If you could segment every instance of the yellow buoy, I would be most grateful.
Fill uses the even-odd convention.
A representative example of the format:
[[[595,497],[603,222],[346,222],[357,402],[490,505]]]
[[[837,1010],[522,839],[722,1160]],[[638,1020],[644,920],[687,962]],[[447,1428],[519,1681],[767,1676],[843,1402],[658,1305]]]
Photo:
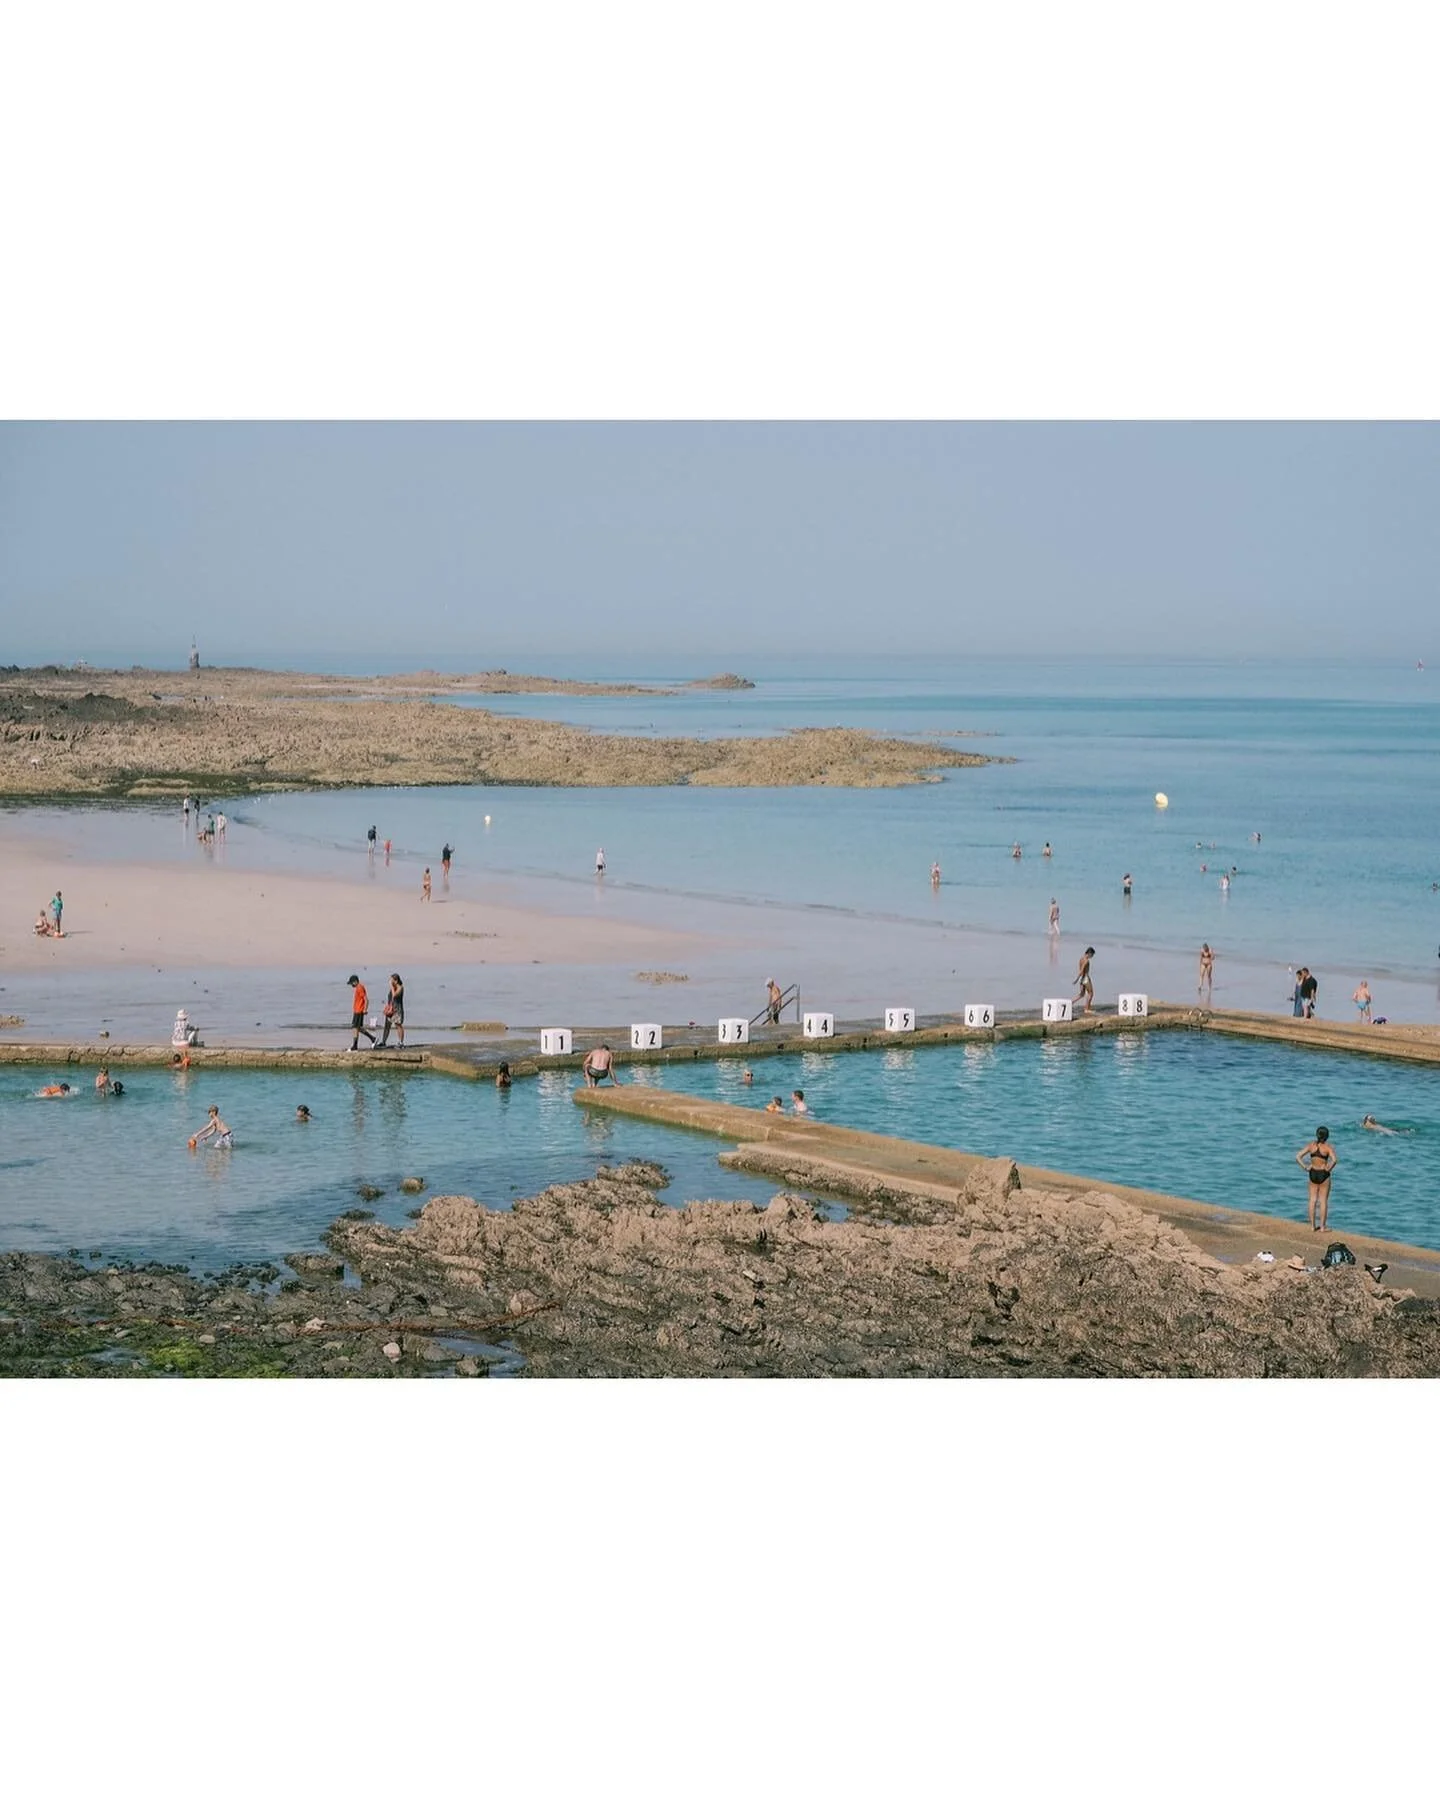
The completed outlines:
[[[1163,792],[1157,792],[1155,796],[1155,804],[1157,808],[1163,809],[1168,807],[1169,801],[1167,795]]]

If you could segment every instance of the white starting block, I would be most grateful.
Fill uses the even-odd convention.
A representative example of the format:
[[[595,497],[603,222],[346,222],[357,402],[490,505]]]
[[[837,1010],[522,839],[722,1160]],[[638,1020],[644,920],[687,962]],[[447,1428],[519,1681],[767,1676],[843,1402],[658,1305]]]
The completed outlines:
[[[749,1021],[744,1018],[720,1018],[718,1022],[718,1041],[722,1044],[743,1044],[749,1042]]]
[[[1072,1020],[1073,1002],[1070,997],[1048,998],[1042,1002],[1042,1020],[1046,1022],[1063,1022]]]
[[[916,1027],[914,1010],[907,1007],[888,1007],[885,1012],[884,1030],[888,1033],[901,1033],[913,1031]]]
[[[645,1024],[632,1024],[630,1030],[631,1049],[660,1049],[663,1045],[663,1031],[661,1025],[650,1023]]]
[[[570,1028],[543,1028],[540,1033],[540,1053],[544,1056],[556,1056],[569,1055],[572,1051],[573,1034]]]
[[[1142,1018],[1148,1016],[1148,995],[1137,993],[1121,993],[1118,998],[1118,1014],[1123,1017]]]
[[[964,1020],[966,1028],[993,1028],[995,1020],[995,1009],[992,1003],[968,1003],[964,1009]]]
[[[834,1038],[834,1015],[830,1013],[805,1013],[803,1017],[803,1036],[807,1038]]]

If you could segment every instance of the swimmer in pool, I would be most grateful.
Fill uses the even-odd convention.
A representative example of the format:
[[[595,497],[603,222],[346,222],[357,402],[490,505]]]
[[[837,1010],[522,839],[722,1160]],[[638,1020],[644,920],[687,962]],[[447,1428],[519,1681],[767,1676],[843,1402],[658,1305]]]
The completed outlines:
[[[742,1076],[742,1083],[747,1086],[753,1085],[754,1081],[754,1076],[753,1069],[746,1067]]]
[[[188,1145],[193,1151],[203,1140],[210,1139],[216,1148],[229,1148],[234,1146],[233,1133],[220,1117],[217,1106],[210,1105],[207,1122],[189,1141]]]
[[[95,1079],[94,1086],[96,1093],[103,1096],[111,1090],[111,1082],[108,1067],[102,1066]]]
[[[795,1089],[792,1094],[792,1112],[797,1115],[809,1115],[808,1106],[805,1100],[803,1090]]]
[[[40,1089],[37,1093],[37,1097],[46,1098],[61,1097],[71,1095],[72,1088],[65,1082],[58,1082]]]
[[[495,1084],[498,1089],[505,1090],[510,1089],[513,1083],[511,1071],[508,1061],[502,1061],[499,1065],[495,1078]]]
[[[1309,1220],[1313,1231],[1324,1231],[1327,1226],[1330,1185],[1337,1158],[1335,1151],[1329,1144],[1327,1128],[1322,1125],[1316,1129],[1314,1140],[1295,1155],[1297,1163],[1306,1169],[1309,1183]]]
[[[779,1113],[783,1111],[783,1101],[779,1095],[774,1095],[764,1108],[767,1113]]]
[[[308,1106],[302,1103],[296,1106],[295,1122],[308,1124],[311,1120],[311,1112]]]

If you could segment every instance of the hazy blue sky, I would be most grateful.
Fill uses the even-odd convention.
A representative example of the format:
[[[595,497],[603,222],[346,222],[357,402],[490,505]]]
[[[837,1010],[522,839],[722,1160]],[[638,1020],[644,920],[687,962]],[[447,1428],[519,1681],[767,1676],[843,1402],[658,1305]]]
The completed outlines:
[[[453,661],[522,667],[526,655],[591,654],[650,662],[761,666],[765,650],[912,653],[1440,654],[1433,627],[1440,551],[1440,430],[1430,425],[671,425],[92,425],[0,425],[0,661],[180,662],[194,633],[207,661]]]

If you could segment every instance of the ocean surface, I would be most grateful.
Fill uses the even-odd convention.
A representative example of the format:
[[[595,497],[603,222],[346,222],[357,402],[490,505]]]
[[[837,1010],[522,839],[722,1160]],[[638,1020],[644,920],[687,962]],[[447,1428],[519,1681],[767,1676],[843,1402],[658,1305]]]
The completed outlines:
[[[747,952],[696,964],[685,1020],[743,1008],[771,971],[841,1015],[874,1016],[889,1002],[942,1011],[974,998],[1025,1006],[1067,989],[1080,948],[1094,943],[1101,1001],[1131,987],[1174,1000],[1192,999],[1201,940],[1216,950],[1215,1003],[1288,1010],[1295,965],[1317,971],[1322,1016],[1349,1017],[1355,980],[1369,978],[1378,1015],[1424,1023],[1440,1014],[1440,676],[1410,664],[1000,660],[846,663],[818,659],[805,668],[740,666],[755,690],[611,698],[536,696],[474,700],[493,712],[560,718],[605,731],[727,735],[846,723],[1012,758],[905,789],[399,789],[277,796],[230,803],[229,860],[362,878],[411,880],[451,842],[456,891],[559,911],[589,910],[745,940]],[[176,811],[27,811],[25,827],[84,837],[87,856],[195,857]],[[570,972],[564,989],[538,969],[527,985],[512,972],[493,976],[494,1015],[573,1022],[625,1017],[630,988]],[[707,670],[554,661],[528,670],[575,678],[682,679]],[[366,863],[363,834],[371,822],[396,845],[391,869]],[[1061,943],[1045,937],[1050,898],[1061,904]],[[598,847],[608,862],[602,889],[593,876]]]

